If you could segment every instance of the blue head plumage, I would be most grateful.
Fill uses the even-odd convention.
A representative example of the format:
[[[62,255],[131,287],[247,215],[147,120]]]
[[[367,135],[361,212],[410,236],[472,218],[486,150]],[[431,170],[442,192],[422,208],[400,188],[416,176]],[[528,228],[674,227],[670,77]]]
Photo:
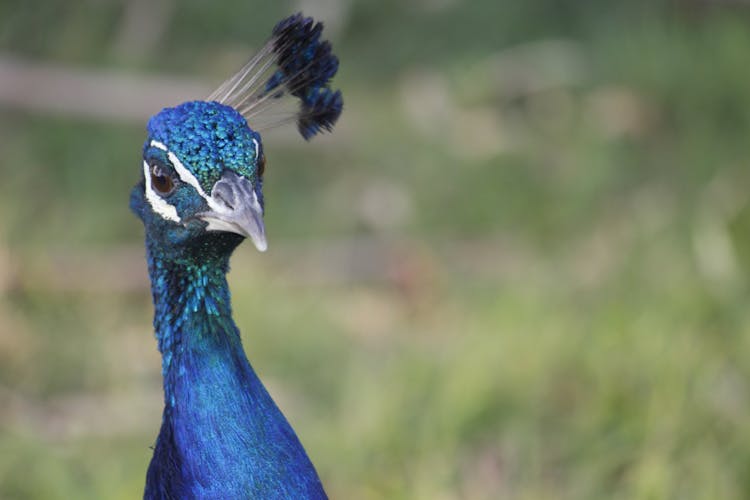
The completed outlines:
[[[166,108],[150,119],[147,127],[148,138],[144,146],[146,152],[152,145],[152,140],[167,146],[191,171],[199,181],[204,189],[209,191],[224,169],[229,169],[252,180],[258,179],[257,165],[262,154],[260,148],[261,138],[259,133],[252,130],[243,116],[238,113],[234,108],[214,102],[193,101],[184,103],[174,108]]]
[[[329,43],[320,39],[323,25],[298,14],[285,19],[275,27],[270,40],[248,64],[221,85],[206,101],[193,101],[163,110],[148,121],[148,137],[143,147],[142,180],[131,192],[131,208],[145,222],[147,253],[155,309],[154,326],[163,361],[165,400],[164,416],[147,477],[145,498],[326,498],[318,476],[297,437],[257,377],[246,358],[231,313],[230,296],[225,276],[231,251],[247,236],[261,250],[265,250],[263,179],[265,160],[261,137],[263,113],[286,100],[297,101],[297,109],[273,125],[294,121],[305,140],[333,127],[342,110],[342,95],[328,86],[339,65]]]

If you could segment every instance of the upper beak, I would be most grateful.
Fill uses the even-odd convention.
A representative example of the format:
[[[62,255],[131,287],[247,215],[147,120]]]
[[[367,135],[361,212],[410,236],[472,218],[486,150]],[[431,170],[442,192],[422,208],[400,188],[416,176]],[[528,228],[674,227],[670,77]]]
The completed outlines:
[[[211,231],[222,231],[236,233],[250,238],[260,252],[264,252],[267,248],[267,244],[263,219],[263,212],[252,184],[248,179],[226,169],[219,181],[215,183],[210,196],[207,200],[210,210],[199,214],[198,217],[208,223],[206,230]]]

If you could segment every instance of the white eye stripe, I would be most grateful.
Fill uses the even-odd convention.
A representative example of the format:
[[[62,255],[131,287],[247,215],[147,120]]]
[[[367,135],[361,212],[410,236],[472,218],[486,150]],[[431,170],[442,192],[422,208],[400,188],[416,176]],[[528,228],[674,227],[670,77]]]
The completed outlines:
[[[217,203],[212,197],[207,195],[197,179],[184,165],[177,156],[162,143],[155,140],[151,140],[150,145],[167,152],[167,156],[179,178],[183,182],[192,186],[207,203],[211,210],[221,213],[231,209],[222,204]],[[152,194],[174,211],[174,218],[167,216],[161,212],[151,203],[155,210],[162,216],[179,222],[180,219],[176,212],[175,208],[167,203],[152,191]],[[252,138],[255,148],[255,157],[258,158],[259,150],[260,146],[257,140]],[[148,183],[147,187],[151,188],[150,181],[150,177],[147,172]]]
[[[206,202],[213,212],[222,212],[227,210],[227,207],[216,202],[212,197],[208,196],[201,185],[190,170],[186,168],[177,156],[162,143],[158,141],[152,140],[150,145],[167,152],[167,157],[181,181],[193,187]],[[258,144],[256,140],[255,145],[257,151]]]
[[[145,192],[146,198],[153,210],[163,218],[167,220],[171,220],[179,223],[181,220],[175,207],[170,204],[155,192],[151,182],[151,174],[149,165],[144,159],[143,164],[145,183]]]
[[[255,146],[255,157],[256,161],[258,160],[259,156],[259,151],[260,147],[258,142],[254,137],[252,140]]]
[[[187,169],[173,152],[169,151],[168,153],[168,157],[180,179],[182,181],[192,186],[207,203],[214,212],[226,211],[226,207],[217,203],[212,197],[206,194],[195,176]]]
[[[168,157],[177,174],[181,181],[193,186],[196,190],[203,198],[207,198],[207,197],[196,177],[187,169],[173,152],[168,151]]]
[[[152,146],[167,152],[168,157],[181,181],[190,185],[197,191],[200,196],[209,201],[210,197],[207,196],[202,187],[194,175],[190,172],[173,152],[169,151],[167,147],[162,143],[153,139],[149,144]]]

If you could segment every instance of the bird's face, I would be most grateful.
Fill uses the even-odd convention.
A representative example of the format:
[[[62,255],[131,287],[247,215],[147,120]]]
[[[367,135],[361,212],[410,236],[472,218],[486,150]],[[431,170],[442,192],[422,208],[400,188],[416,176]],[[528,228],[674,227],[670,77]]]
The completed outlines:
[[[131,208],[143,220],[148,238],[166,252],[184,253],[186,248],[193,248],[199,251],[213,247],[225,247],[230,251],[245,237],[249,237],[260,251],[265,251],[266,247],[263,213],[262,178],[265,161],[259,134],[250,129],[245,119],[234,108],[214,102],[194,101],[163,110],[149,120],[148,129],[149,136],[144,146],[142,166],[143,178],[131,193]]]

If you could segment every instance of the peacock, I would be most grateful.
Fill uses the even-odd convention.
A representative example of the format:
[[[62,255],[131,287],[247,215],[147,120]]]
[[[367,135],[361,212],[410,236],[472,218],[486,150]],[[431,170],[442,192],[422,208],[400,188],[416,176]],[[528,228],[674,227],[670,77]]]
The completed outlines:
[[[142,177],[131,192],[130,207],[145,225],[145,247],[155,313],[153,325],[162,361],[164,404],[162,422],[147,472],[144,499],[327,498],[321,481],[296,434],[250,365],[231,314],[230,293],[226,279],[231,252],[247,237],[260,251],[265,251],[263,178],[266,161],[256,120],[285,101],[295,103],[293,112],[268,126],[295,120],[304,139],[332,129],[343,107],[341,92],[328,86],[339,65],[329,42],[321,39],[322,24],[298,13],[278,22],[264,47],[243,67],[204,101],[194,101],[164,109],[149,120],[143,152]]]

